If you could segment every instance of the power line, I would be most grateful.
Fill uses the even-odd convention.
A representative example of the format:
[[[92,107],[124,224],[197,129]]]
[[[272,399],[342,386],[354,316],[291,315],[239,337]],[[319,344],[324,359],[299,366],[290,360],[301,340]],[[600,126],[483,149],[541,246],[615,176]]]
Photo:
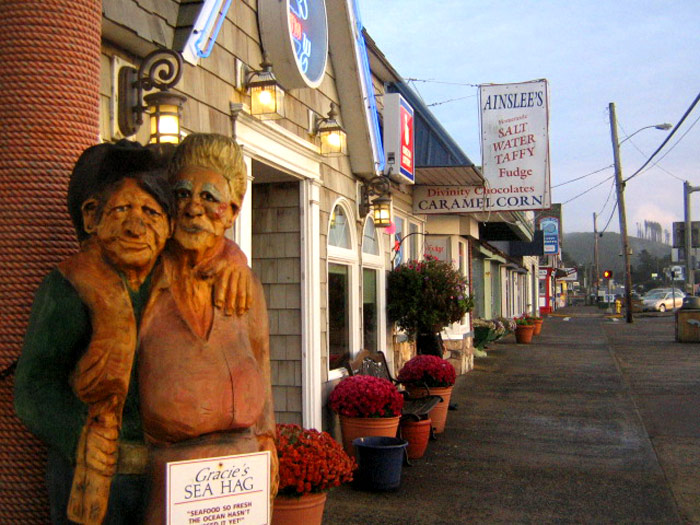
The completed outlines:
[[[562,203],[562,205],[566,204],[582,196],[596,188],[600,186],[604,183],[614,178],[614,175],[612,175],[595,185],[580,193],[568,200]]]
[[[670,176],[674,178],[679,181],[683,182],[686,180],[670,172],[670,171],[665,168],[659,165],[659,162],[681,141],[692,127],[697,123],[697,118],[696,121],[692,124],[690,128],[676,143],[672,148],[668,150],[664,156],[651,166],[648,168],[656,167]],[[638,152],[644,156],[648,155],[643,151],[637,145],[634,141],[630,139],[629,141],[632,145]],[[629,135],[618,119],[618,126],[622,129],[626,136],[630,136]]]
[[[700,115],[689,127],[681,137],[659,158],[651,167],[655,166],[673,150],[685,137],[693,128],[697,123],[700,119]]]
[[[611,184],[610,189],[608,193],[608,195],[605,201],[598,214],[598,215],[602,215],[603,212],[609,201],[615,187],[615,185],[614,180]]]
[[[587,177],[601,172],[611,168],[614,166],[612,164],[594,171],[587,174],[556,185],[552,186],[552,189],[566,185],[577,181]]]
[[[623,181],[625,183],[640,173],[671,139],[698,103],[700,100],[700,92],[690,106],[671,132],[662,143],[645,162],[641,167]],[[681,139],[686,135],[684,134]]]
[[[434,83],[448,85],[466,86],[471,87],[478,87],[481,85],[477,84],[467,83],[455,82],[441,81],[430,79],[407,78],[403,79],[407,82],[413,82]]]
[[[466,96],[455,98],[449,99],[444,101],[427,104],[427,107],[439,106],[440,105],[455,101],[464,100],[462,99],[473,98],[477,96],[475,95],[468,95],[470,96]]]
[[[612,209],[609,217],[604,228],[599,232],[601,234],[605,232],[610,224],[611,221],[617,208],[618,204],[616,200],[615,204]]]

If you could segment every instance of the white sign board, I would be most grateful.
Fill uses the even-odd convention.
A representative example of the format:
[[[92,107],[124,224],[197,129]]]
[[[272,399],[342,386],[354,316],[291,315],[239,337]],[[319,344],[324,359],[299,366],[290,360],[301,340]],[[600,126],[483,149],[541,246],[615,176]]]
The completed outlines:
[[[426,236],[424,243],[424,251],[426,255],[430,255],[435,257],[439,260],[445,262],[449,260],[450,253],[449,255],[448,237],[444,237]]]
[[[269,504],[270,488],[270,451],[256,453],[174,462],[167,463],[167,515],[166,524],[171,525],[191,524],[224,525],[264,525],[270,522]]]
[[[482,171],[486,182],[484,201],[484,209],[494,211],[519,210],[537,210],[551,208],[548,127],[548,88],[546,79],[517,84],[497,84],[481,85],[479,89],[481,124]]]

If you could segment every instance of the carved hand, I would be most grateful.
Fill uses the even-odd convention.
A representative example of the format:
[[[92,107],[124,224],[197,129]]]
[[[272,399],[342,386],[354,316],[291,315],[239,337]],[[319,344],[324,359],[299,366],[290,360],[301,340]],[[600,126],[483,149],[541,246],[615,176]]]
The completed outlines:
[[[253,300],[252,285],[252,271],[246,266],[236,264],[221,268],[214,277],[214,303],[216,307],[224,310],[225,315],[231,315],[235,312],[237,315],[241,315],[250,309]]]
[[[118,456],[118,446],[119,428],[116,416],[113,409],[106,410],[95,416],[90,426],[90,430],[87,435],[86,452],[86,466],[106,476],[111,476],[115,475]],[[114,404],[109,402],[108,406]]]

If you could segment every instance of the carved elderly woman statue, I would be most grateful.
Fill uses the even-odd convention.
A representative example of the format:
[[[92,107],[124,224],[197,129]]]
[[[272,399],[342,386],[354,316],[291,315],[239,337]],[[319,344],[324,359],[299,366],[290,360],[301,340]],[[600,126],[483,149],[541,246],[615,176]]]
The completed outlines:
[[[154,277],[152,293],[144,312],[139,332],[139,391],[143,427],[150,449],[153,478],[146,522],[161,525],[164,521],[165,468],[167,462],[266,451],[271,451],[271,498],[277,490],[277,459],[274,442],[275,426],[270,380],[268,321],[262,286],[252,277],[250,310],[238,316],[226,316],[212,305],[212,284],[201,267],[216,267],[225,249],[225,233],[239,213],[246,186],[246,172],[239,146],[230,138],[213,134],[192,134],[179,145],[169,168],[169,178],[176,198],[176,214],[173,236]]]

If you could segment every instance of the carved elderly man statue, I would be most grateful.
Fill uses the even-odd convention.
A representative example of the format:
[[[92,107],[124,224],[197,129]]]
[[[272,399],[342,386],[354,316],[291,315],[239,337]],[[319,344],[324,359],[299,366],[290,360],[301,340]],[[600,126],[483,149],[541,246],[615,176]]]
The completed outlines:
[[[192,134],[178,146],[169,170],[176,201],[176,215],[173,237],[154,278],[153,291],[144,312],[139,335],[139,387],[143,426],[150,449],[152,480],[147,523],[161,525],[164,521],[165,466],[167,462],[266,451],[271,451],[271,499],[275,495],[278,483],[277,455],[274,443],[275,427],[270,380],[268,319],[261,283],[253,277],[251,291],[252,305],[244,315],[226,317],[212,305],[212,284],[200,272],[203,265],[215,265],[225,246],[225,233],[239,213],[246,187],[246,172],[240,149],[232,139],[217,134]]]
[[[68,204],[81,244],[81,251],[63,262],[45,278],[36,294],[22,353],[16,373],[15,405],[18,415],[31,431],[48,445],[47,483],[53,523],[139,523],[143,518],[146,456],[132,367],[137,337],[137,325],[149,294],[152,270],[171,232],[169,214],[172,210],[172,196],[163,171],[153,171],[164,167],[166,161],[154,151],[126,141],[116,144],[103,144],[87,149],[77,162],[70,180]]]

